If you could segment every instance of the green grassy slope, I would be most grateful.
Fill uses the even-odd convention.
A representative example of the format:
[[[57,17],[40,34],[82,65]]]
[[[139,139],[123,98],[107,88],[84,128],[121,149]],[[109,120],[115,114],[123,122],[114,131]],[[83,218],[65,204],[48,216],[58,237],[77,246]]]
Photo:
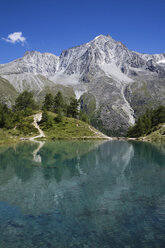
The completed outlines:
[[[165,142],[165,123],[161,124],[159,124],[154,130],[153,132],[152,132],[148,135],[144,137],[141,137],[138,139],[146,141],[150,141],[155,142],[153,141],[160,142]]]
[[[10,106],[14,103],[15,100],[18,95],[17,91],[14,88],[9,82],[9,81],[5,79],[0,76],[0,103],[5,103]]]
[[[164,80],[160,79],[155,79],[157,80],[152,80],[139,82],[135,82],[128,86],[126,92],[125,92],[127,99],[130,103],[131,107],[134,109],[136,117],[140,117],[139,116],[144,114],[146,110],[146,109],[150,109],[152,108],[154,109],[161,105],[165,105],[165,93]]]
[[[73,118],[63,117],[63,121],[58,123],[54,120],[57,115],[53,113],[49,112],[49,116],[51,117],[53,121],[53,126],[50,128],[46,128],[42,123],[40,126],[43,130],[45,134],[47,139],[53,140],[58,139],[73,139],[90,138],[94,137],[93,138],[97,137],[93,130],[91,130],[88,124],[79,120]]]
[[[62,139],[66,140],[79,139],[106,139],[106,137],[104,136],[95,129],[88,124],[79,120],[73,118],[63,117],[61,122],[57,123],[55,119],[57,115],[55,113],[49,112],[48,113],[49,117],[52,119],[52,123],[53,123],[52,127],[48,128],[44,123],[40,123],[40,127],[43,131],[46,137],[45,139],[48,140],[53,140]],[[0,145],[4,144],[8,144],[17,142],[23,138],[27,139],[31,137],[33,137],[39,134],[37,129],[32,125],[33,121],[33,117],[29,116],[20,121],[22,123],[18,123],[14,129],[10,129],[8,130],[0,128]]]

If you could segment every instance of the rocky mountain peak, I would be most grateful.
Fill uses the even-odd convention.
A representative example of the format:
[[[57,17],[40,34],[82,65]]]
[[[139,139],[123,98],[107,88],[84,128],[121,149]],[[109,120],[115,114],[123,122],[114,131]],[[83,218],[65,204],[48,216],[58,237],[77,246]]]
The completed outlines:
[[[29,56],[33,56],[35,54],[39,54],[41,52],[33,51],[27,51],[24,53],[24,57]]]
[[[81,79],[89,81],[91,75],[96,77],[100,75],[106,74],[108,76],[116,79],[120,81],[130,81],[130,78],[134,78],[136,76],[142,76],[155,73],[159,74],[164,75],[165,67],[164,69],[165,62],[165,58],[164,54],[150,55],[146,54],[142,54],[135,52],[131,51],[123,44],[119,41],[115,41],[110,35],[105,35],[101,34],[88,43],[71,48],[66,50],[61,53],[60,57],[50,53],[41,53],[37,51],[27,51],[22,58],[16,60],[8,64],[4,65],[0,65],[0,74],[3,75],[3,74],[7,75],[15,73],[30,73],[39,74],[43,75],[52,76],[56,79],[56,73],[63,73],[66,75],[77,75],[79,78],[79,82]],[[127,75],[127,78],[124,76]]]

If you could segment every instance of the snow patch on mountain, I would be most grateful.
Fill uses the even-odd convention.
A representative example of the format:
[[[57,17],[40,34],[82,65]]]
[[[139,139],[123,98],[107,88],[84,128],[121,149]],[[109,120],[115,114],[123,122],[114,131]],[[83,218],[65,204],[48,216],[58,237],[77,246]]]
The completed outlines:
[[[132,82],[133,80],[126,75],[122,73],[120,69],[114,64],[110,63],[112,64],[106,64],[104,63],[99,65],[101,69],[105,72],[105,73],[109,78],[109,76],[115,79],[120,81],[121,82]]]
[[[79,90],[75,89],[75,93],[76,99],[80,99],[80,97],[87,91],[85,90]]]
[[[163,63],[164,64],[165,63],[165,59],[161,60],[156,63],[160,64]]]
[[[67,86],[73,86],[79,84],[80,84],[79,77],[80,76],[75,74],[71,75],[68,75],[66,74],[62,71],[58,72],[53,76],[50,76],[49,79],[55,83],[57,84],[61,84]]]

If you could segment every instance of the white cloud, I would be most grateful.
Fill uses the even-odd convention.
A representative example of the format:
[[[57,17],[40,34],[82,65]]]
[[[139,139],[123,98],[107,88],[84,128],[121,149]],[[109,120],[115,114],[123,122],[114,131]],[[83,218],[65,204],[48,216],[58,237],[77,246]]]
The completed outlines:
[[[14,44],[17,43],[22,43],[23,46],[26,41],[26,39],[23,35],[22,37],[22,32],[15,32],[10,34],[9,34],[7,38],[1,38],[7,42]]]

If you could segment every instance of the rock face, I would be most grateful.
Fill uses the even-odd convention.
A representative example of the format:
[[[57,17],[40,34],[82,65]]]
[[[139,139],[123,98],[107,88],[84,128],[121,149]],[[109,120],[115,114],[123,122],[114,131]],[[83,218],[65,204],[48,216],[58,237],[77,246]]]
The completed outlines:
[[[154,107],[160,104],[165,104],[165,53],[153,55],[141,54],[130,50],[120,42],[113,39],[109,36],[100,35],[93,40],[85,44],[63,51],[59,57],[52,54],[46,53],[42,54],[36,51],[30,52],[26,52],[23,57],[7,64],[0,65],[0,75],[11,83],[19,93],[25,89],[34,91],[36,95],[40,95],[45,87],[49,86],[50,88],[57,84],[68,86],[73,88],[77,97],[81,97],[81,108],[91,115],[90,116],[93,125],[110,135],[123,135],[129,126],[134,124],[136,118],[149,107]],[[94,97],[95,108],[90,111],[91,105]]]

